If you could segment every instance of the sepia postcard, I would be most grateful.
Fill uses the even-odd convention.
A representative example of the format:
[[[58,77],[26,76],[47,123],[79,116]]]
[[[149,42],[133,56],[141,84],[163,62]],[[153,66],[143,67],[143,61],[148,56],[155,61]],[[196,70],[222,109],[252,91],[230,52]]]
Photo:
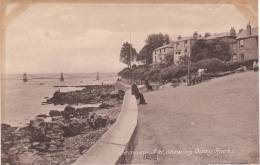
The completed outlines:
[[[0,0],[1,111],[1,165],[76,165],[99,164],[171,164],[175,165],[228,164],[259,164],[259,82],[258,59],[259,51],[258,28],[258,0],[184,0],[141,1],[119,0],[108,1],[100,0]]]

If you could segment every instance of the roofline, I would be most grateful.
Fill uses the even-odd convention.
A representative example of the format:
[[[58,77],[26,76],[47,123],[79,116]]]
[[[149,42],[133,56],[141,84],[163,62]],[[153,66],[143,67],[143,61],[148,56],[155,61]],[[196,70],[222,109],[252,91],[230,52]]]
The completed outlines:
[[[175,48],[173,46],[169,46],[165,45],[166,46],[162,46],[155,49],[154,50],[165,48]],[[168,45],[169,45],[169,44],[168,43]]]
[[[239,39],[250,38],[254,37],[258,37],[258,34],[254,34],[256,35],[247,36],[236,38],[238,40]]]

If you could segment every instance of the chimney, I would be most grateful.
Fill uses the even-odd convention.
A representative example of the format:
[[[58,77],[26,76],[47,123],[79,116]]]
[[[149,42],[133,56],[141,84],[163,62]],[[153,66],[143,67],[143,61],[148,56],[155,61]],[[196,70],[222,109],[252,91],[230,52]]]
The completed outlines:
[[[251,34],[251,27],[250,22],[249,22],[246,28],[247,34],[249,37]]]
[[[230,36],[236,36],[236,32],[234,28],[235,27],[231,27],[230,32]]]
[[[195,39],[199,38],[197,37],[199,36],[197,31],[196,30],[193,34],[193,38]]]
[[[206,32],[204,36],[205,37],[209,37],[211,34],[207,32]]]

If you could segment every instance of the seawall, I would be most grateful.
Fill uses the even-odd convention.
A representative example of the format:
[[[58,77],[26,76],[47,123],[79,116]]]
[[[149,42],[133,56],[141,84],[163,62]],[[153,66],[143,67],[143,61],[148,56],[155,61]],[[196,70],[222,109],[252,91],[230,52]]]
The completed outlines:
[[[84,154],[74,163],[74,165],[95,164],[115,164],[130,163],[131,158],[123,153],[128,150],[133,148],[133,143],[131,143],[133,140],[137,123],[138,110],[137,103],[135,97],[131,93],[128,85],[120,84],[119,88],[126,89],[123,102],[120,113],[117,120],[103,136]]]

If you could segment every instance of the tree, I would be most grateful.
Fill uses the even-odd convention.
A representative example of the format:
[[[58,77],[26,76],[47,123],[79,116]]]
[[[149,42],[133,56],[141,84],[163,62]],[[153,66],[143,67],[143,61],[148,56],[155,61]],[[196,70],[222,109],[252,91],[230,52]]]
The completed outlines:
[[[212,40],[208,41],[201,39],[202,40],[197,40],[193,46],[192,45],[191,54],[191,61],[193,62],[197,62],[203,59],[215,58],[219,59],[223,61],[229,61],[231,58],[230,47],[228,43],[224,41],[218,40]]]
[[[174,57],[173,54],[166,54],[165,58],[163,59],[163,63],[167,65],[166,66],[172,65],[174,61]]]
[[[188,55],[183,55],[185,56],[180,56],[180,58],[178,62],[178,64],[180,64],[187,65],[188,63],[189,58]]]
[[[135,48],[133,48],[131,44],[127,42],[125,42],[125,44],[124,42],[120,51],[120,61],[126,64],[127,64],[128,68],[131,68],[130,64],[132,63],[130,62],[137,58],[137,53]]]
[[[145,41],[145,43],[144,47],[140,50],[137,60],[145,61],[146,64],[148,64],[152,63],[152,54],[153,50],[159,47],[163,46],[164,42],[165,44],[169,44],[170,40],[169,36],[166,34],[158,33],[160,34],[150,34]]]

